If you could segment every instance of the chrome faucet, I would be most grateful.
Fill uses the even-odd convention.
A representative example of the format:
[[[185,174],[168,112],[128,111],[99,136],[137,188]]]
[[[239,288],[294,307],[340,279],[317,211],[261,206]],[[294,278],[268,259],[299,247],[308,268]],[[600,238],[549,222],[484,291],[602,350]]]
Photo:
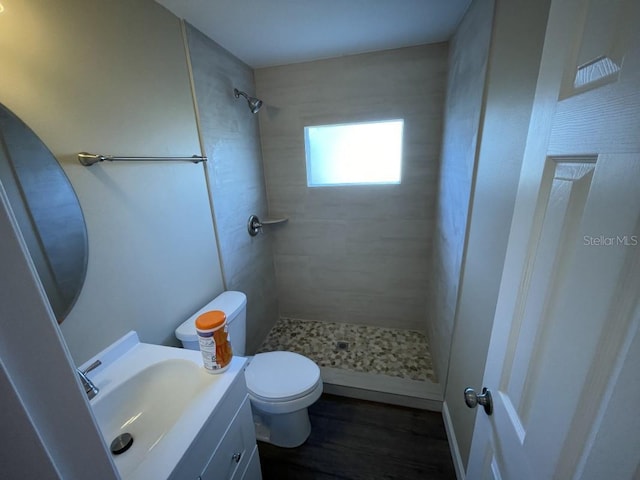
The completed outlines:
[[[76,367],[77,372],[80,377],[82,384],[89,399],[91,399],[95,397],[99,391],[99,390],[87,376],[88,373],[96,368],[101,365],[101,360],[97,360],[83,371]]]

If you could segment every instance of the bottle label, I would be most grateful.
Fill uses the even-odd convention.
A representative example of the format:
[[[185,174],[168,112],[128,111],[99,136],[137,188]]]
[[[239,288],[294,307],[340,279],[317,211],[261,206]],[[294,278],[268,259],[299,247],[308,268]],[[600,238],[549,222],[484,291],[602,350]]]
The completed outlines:
[[[221,368],[217,362],[216,353],[216,343],[214,337],[213,332],[198,332],[199,344],[205,369],[211,371],[215,371]]]
[[[232,355],[231,346],[228,339],[228,332],[226,324],[224,327],[213,332],[207,332],[197,331],[199,343],[205,369],[210,373],[221,373],[229,365]]]

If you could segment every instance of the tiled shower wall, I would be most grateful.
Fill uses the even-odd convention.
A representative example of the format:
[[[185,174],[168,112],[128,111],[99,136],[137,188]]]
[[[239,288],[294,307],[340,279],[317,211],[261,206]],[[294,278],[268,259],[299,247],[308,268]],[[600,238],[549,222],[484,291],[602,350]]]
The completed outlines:
[[[428,289],[432,277],[431,254],[443,112],[447,70],[447,44],[434,44],[255,70],[257,94],[266,103],[260,114],[261,138],[268,198],[272,214],[290,217],[287,224],[273,227],[280,315],[288,317],[412,329],[427,331]],[[402,184],[396,185],[328,187],[307,188],[303,126],[380,120],[404,118]]]
[[[246,227],[249,216],[254,213],[263,219],[267,214],[267,205],[257,116],[251,113],[245,100],[234,98],[233,91],[234,87],[250,94],[254,93],[253,70],[193,27],[187,25],[187,33],[200,120],[201,132],[209,159],[208,168],[223,275],[227,290],[239,290],[247,294],[247,353],[252,354],[265,337],[278,318],[278,306],[271,240],[269,234],[250,238]]]

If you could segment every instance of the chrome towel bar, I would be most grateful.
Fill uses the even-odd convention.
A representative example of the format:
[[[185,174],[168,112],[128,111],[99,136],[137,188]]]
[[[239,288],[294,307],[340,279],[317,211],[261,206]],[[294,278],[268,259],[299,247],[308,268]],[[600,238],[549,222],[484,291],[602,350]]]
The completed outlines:
[[[78,155],[78,159],[81,164],[85,166],[90,166],[96,163],[104,161],[188,161],[195,164],[207,161],[207,156],[202,156],[194,155],[191,157],[179,157],[175,156],[163,157],[122,157],[105,155],[93,154],[85,152],[80,152]]]

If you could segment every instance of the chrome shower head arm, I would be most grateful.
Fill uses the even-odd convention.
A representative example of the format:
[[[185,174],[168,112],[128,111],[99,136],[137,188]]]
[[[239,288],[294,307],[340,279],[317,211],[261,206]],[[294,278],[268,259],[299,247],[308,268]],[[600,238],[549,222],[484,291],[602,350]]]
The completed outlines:
[[[238,97],[242,96],[246,99],[249,100],[249,98],[245,92],[240,91],[236,88],[234,88],[234,94],[235,98],[240,98]]]

